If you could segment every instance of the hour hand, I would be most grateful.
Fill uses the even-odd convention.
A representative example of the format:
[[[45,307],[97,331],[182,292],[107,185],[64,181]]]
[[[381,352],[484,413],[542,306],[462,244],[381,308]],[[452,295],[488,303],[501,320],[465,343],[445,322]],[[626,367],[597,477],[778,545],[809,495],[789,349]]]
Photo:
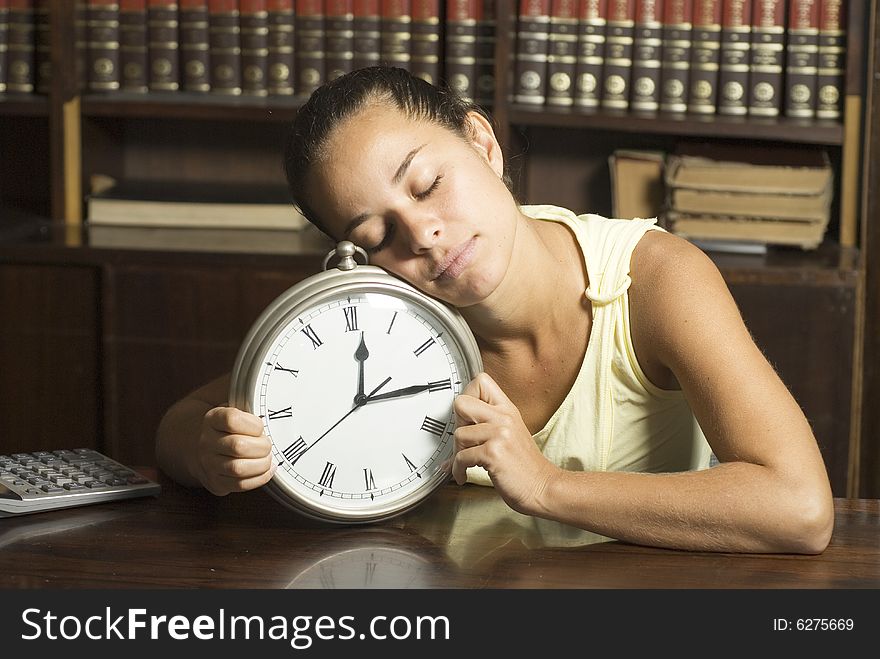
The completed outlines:
[[[359,345],[355,353],[354,357],[358,364],[358,390],[354,401],[356,405],[361,404],[365,402],[364,389],[364,363],[369,356],[369,352],[365,344],[364,334],[362,331]]]
[[[384,400],[413,395],[427,390],[431,388],[432,384],[426,384],[422,385],[415,385],[394,390],[380,394],[375,394],[368,397],[366,402],[371,402],[379,400]]]

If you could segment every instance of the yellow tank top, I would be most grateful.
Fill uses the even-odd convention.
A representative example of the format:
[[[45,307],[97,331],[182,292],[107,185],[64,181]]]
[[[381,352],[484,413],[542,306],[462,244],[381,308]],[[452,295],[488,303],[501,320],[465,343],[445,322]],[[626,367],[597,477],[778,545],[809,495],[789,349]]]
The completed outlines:
[[[532,437],[542,452],[555,465],[573,471],[624,471],[660,473],[702,469],[709,466],[711,450],[682,392],[678,390],[664,390],[652,384],[641,369],[632,344],[628,300],[631,255],[638,241],[648,230],[662,230],[653,219],[616,220],[590,214],[578,216],[566,209],[548,205],[521,206],[522,212],[532,218],[563,223],[574,233],[585,260],[589,283],[585,294],[592,304],[592,326],[585,357],[573,387],[544,427]],[[472,468],[467,472],[470,482],[491,484],[483,468]]]

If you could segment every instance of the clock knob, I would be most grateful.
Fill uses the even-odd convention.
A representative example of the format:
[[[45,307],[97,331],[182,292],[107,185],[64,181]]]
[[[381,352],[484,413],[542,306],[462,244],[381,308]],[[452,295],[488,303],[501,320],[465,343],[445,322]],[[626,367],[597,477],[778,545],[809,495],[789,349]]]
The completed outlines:
[[[345,240],[338,243],[336,248],[329,253],[324,260],[323,267],[326,271],[329,262],[335,256],[339,258],[339,262],[336,266],[339,270],[346,271],[353,270],[358,264],[355,258],[355,254],[359,254],[363,257],[365,265],[369,261],[367,253],[361,248],[356,246],[350,241]]]

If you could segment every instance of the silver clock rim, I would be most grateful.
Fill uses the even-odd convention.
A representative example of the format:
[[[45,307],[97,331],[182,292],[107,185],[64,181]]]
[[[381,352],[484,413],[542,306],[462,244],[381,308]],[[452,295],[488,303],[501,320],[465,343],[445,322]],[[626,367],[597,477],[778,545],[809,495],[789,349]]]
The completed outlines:
[[[265,353],[288,324],[306,308],[313,307],[325,298],[336,298],[345,294],[383,293],[398,297],[421,308],[439,320],[449,332],[444,337],[456,344],[464,360],[464,381],[469,381],[482,370],[482,361],[476,341],[469,327],[457,310],[423,293],[407,282],[375,266],[361,265],[352,270],[346,271],[334,269],[317,274],[289,288],[268,305],[251,327],[237,354],[231,375],[230,404],[253,414],[254,403],[250,396],[262,371],[263,360],[254,358]],[[427,482],[409,495],[386,505],[378,505],[361,510],[342,510],[318,505],[305,499],[292,490],[276,475],[266,486],[267,491],[280,502],[313,519],[346,524],[367,523],[391,518],[412,509],[449,478],[450,469],[441,469],[434,473]]]

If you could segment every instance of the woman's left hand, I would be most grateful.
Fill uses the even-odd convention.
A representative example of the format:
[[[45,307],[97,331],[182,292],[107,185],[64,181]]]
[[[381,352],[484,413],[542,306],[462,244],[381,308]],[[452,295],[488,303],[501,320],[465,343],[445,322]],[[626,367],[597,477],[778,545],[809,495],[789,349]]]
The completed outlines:
[[[466,482],[466,469],[472,466],[482,466],[488,473],[497,491],[512,509],[525,514],[540,514],[543,507],[540,503],[547,485],[559,469],[543,456],[537,447],[517,408],[488,374],[480,372],[454,401],[454,409],[460,423],[454,434],[456,451],[452,472],[458,485]]]

